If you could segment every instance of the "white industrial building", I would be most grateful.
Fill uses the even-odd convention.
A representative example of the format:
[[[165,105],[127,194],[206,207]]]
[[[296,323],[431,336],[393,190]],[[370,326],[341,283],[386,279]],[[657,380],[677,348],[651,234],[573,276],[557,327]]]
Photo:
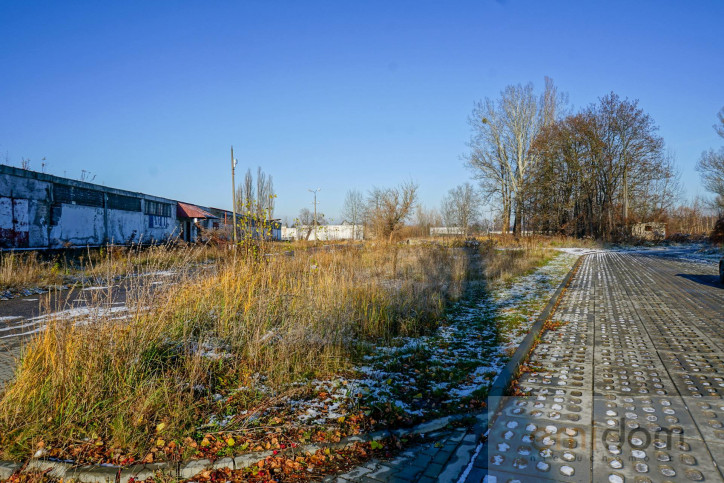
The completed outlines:
[[[362,240],[364,237],[364,229],[363,225],[354,225],[344,222],[342,224],[336,225],[320,225],[315,228],[313,225],[304,225],[297,227],[282,227],[281,232],[281,236],[282,240],[336,241],[343,240]]]
[[[187,242],[196,242],[205,230],[230,228],[232,216],[231,211],[194,205],[156,196],[122,190],[4,165],[0,165],[0,249],[32,249],[95,246],[110,244],[126,245],[139,243],[150,244],[172,239],[180,239]],[[270,239],[281,239],[280,223],[272,219]]]

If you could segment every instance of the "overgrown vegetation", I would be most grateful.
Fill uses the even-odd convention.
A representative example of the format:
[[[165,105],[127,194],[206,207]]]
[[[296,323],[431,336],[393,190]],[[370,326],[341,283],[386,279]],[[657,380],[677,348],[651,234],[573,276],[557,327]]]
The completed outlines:
[[[446,246],[438,243],[341,246],[337,249],[307,250],[302,244],[291,257],[282,250],[245,251],[248,255],[198,248],[152,250],[122,257],[107,252],[104,260],[88,269],[109,274],[142,267],[144,272],[173,272],[172,282],[159,286],[159,277],[133,277],[127,298],[128,311],[111,311],[99,306],[90,319],[50,319],[46,329],[35,336],[26,346],[14,380],[0,396],[0,457],[21,459],[36,453],[84,461],[108,461],[124,464],[136,461],[204,455],[214,441],[227,441],[223,435],[212,436],[204,428],[211,415],[230,415],[228,429],[243,433],[249,425],[282,425],[280,417],[253,421],[261,409],[272,406],[280,394],[303,394],[311,381],[345,374],[361,353],[363,342],[383,343],[397,336],[417,336],[436,328],[447,302],[463,295],[467,277],[490,280],[509,278],[534,269],[548,255],[541,249],[495,250],[493,241],[462,248],[453,240]],[[223,449],[229,452],[266,448],[245,441],[237,435],[235,444]],[[367,423],[362,416],[340,421],[340,426],[356,433]],[[339,438],[339,433],[313,436],[303,427],[293,437],[296,442],[325,437]],[[199,269],[199,263],[212,256],[218,258],[210,269]],[[484,276],[470,259],[483,256]],[[281,446],[281,436],[272,434],[271,445]]]
[[[241,385],[252,376],[262,374],[272,386],[278,387],[296,380],[342,370],[358,339],[384,338],[399,334],[416,334],[435,322],[447,298],[459,296],[465,272],[464,259],[440,247],[372,248],[298,253],[293,257],[226,257],[212,273],[183,277],[182,281],[163,290],[153,290],[142,280],[133,288],[135,303],[126,319],[103,315],[85,325],[73,320],[55,320],[27,346],[14,383],[7,388],[0,403],[0,441],[5,455],[27,455],[39,440],[71,441],[86,438],[98,438],[108,445],[143,452],[159,424],[165,424],[166,433],[178,438],[191,434],[213,400],[212,395]],[[183,271],[196,253],[191,249],[172,266]],[[161,258],[161,266],[167,270],[166,258]]]
[[[79,250],[76,254],[69,253],[53,256],[41,256],[36,252],[5,252],[0,258],[0,290],[13,290],[32,287],[46,288],[58,285],[81,283],[88,279],[111,278],[142,272],[148,269],[161,270],[168,269],[186,263],[202,263],[215,260],[223,256],[223,251],[214,247],[165,245],[142,247],[114,247]]]
[[[22,254],[18,254],[10,252],[2,254],[0,261],[0,290],[23,288],[33,285],[38,285],[49,286],[63,283],[66,268],[58,262],[41,261],[35,252]]]

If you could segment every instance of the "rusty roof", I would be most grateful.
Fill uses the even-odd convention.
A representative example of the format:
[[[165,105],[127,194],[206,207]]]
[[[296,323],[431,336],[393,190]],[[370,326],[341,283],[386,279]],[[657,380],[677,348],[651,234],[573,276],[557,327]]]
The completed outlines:
[[[177,218],[187,218],[216,219],[217,217],[206,211],[202,209],[197,206],[185,203],[179,202],[177,204]]]

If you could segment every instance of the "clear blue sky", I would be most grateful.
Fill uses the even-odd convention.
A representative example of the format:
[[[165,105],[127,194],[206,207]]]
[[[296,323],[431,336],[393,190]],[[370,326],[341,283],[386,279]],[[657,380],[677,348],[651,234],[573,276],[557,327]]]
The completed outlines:
[[[0,152],[17,166],[23,156],[39,171],[41,157],[47,157],[47,172],[77,178],[85,168],[104,184],[218,207],[230,207],[229,146],[233,143],[241,169],[259,166],[273,176],[278,197],[277,216],[294,218],[301,207],[311,207],[310,187],[320,187],[320,210],[336,219],[346,190],[392,185],[411,178],[420,184],[421,202],[437,207],[444,192],[471,177],[461,161],[469,135],[467,117],[477,99],[496,96],[505,85],[533,81],[538,88],[547,74],[579,108],[610,91],[635,99],[655,120],[679,164],[688,197],[703,193],[693,166],[702,150],[723,144],[712,129],[717,111],[724,105],[724,1],[698,1],[446,1],[357,1],[101,2],[0,0]]]

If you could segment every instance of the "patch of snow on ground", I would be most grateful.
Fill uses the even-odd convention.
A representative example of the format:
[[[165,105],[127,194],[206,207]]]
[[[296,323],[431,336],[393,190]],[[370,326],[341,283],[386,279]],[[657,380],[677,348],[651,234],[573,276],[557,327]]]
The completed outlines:
[[[445,404],[455,406],[464,399],[472,397],[476,391],[488,388],[505,365],[511,352],[522,340],[564,277],[580,254],[564,252],[542,268],[509,284],[498,284],[479,300],[473,303],[461,303],[452,310],[447,322],[432,335],[414,338],[400,338],[391,347],[374,347],[374,352],[366,356],[364,365],[356,368],[361,377],[349,382],[370,400],[379,403],[389,403],[411,415],[424,416],[431,410],[428,397],[433,394]]]

